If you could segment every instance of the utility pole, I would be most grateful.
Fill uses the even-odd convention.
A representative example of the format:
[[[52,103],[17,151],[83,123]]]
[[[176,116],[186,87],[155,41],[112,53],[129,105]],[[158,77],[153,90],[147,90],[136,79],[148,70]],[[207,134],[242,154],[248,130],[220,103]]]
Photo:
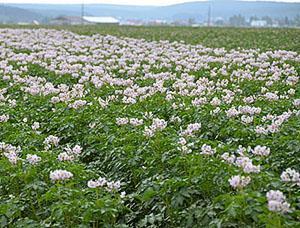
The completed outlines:
[[[3,18],[2,18],[0,23],[3,24],[5,24],[5,3],[4,2],[1,4],[3,9],[2,15],[3,13]]]
[[[83,26],[84,22],[84,0],[83,0],[81,6],[81,23]]]
[[[211,24],[211,6],[209,2],[208,15],[208,23],[207,24],[209,28]]]

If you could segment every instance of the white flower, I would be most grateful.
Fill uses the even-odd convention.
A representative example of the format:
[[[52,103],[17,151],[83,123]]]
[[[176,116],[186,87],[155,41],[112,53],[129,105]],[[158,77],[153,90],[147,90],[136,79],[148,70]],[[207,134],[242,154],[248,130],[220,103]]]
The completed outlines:
[[[50,101],[51,103],[55,104],[59,102],[60,102],[60,98],[55,96],[51,98]]]
[[[243,171],[246,173],[259,173],[260,171],[260,165],[257,166],[252,164],[252,162],[249,162],[248,164],[247,162],[243,168]]]
[[[240,189],[246,186],[250,183],[251,179],[249,176],[245,177],[243,176],[238,175],[231,177],[229,180],[230,185],[234,188],[236,189]]]
[[[181,145],[185,145],[187,142],[185,138],[181,137],[180,139],[179,137],[178,143]]]
[[[295,94],[295,90],[291,88],[292,89],[290,89],[286,92],[290,95],[294,95]],[[298,101],[300,102],[300,100]],[[300,103],[298,104],[300,105]]]
[[[0,123],[3,122],[1,123],[6,122],[9,120],[9,115],[7,115],[3,114],[5,115],[0,115]]]
[[[89,180],[87,184],[89,188],[95,188],[102,187],[106,187],[106,190],[111,191],[115,190],[117,191],[119,190],[121,186],[121,182],[119,181],[107,181],[106,178],[99,177],[97,180]]]
[[[124,191],[122,192],[121,192],[120,196],[121,198],[125,198],[126,196],[126,192]]]
[[[70,154],[67,153],[67,152],[63,152],[59,154],[57,159],[60,161],[73,161],[74,160],[74,156]]]
[[[106,178],[99,177],[97,180],[92,180],[88,181],[88,187],[91,188],[103,187],[104,186],[108,183],[107,182]]]
[[[167,126],[167,122],[165,120],[157,118],[154,118],[151,126],[145,126],[144,133],[145,136],[149,137],[153,137],[157,131],[160,131],[166,128]]]
[[[230,155],[229,153],[225,153],[221,155],[221,158],[225,161],[230,164],[234,164],[236,157],[235,155]]]
[[[150,127],[145,127],[144,132],[144,136],[149,137],[153,137],[154,135],[154,131],[149,128]]]
[[[118,191],[121,185],[120,181],[115,181],[117,182],[112,181],[111,182],[107,182],[107,187],[108,191],[113,191],[114,190]]]
[[[80,108],[86,105],[87,103],[87,101],[83,100],[76,100],[74,103],[70,104],[69,103],[69,108],[79,109]]]
[[[241,117],[241,121],[246,124],[249,124],[253,122],[253,116],[248,116],[244,115]]]
[[[293,105],[297,107],[299,107],[300,105],[300,99],[296,99],[293,101]]]
[[[39,129],[40,127],[40,126],[39,122],[34,122],[31,127],[33,131],[34,130],[35,131]]]
[[[255,101],[253,96],[249,96],[251,97],[247,97],[243,98],[243,102],[250,104],[254,102]]]
[[[88,187],[91,188],[96,188],[100,186],[98,181],[90,180],[89,180],[87,184]]]
[[[40,162],[41,161],[41,157],[37,156],[38,155],[27,154],[26,159],[30,164],[34,165]]]
[[[270,148],[269,148],[265,146],[262,146],[258,145],[252,150],[251,151],[252,153],[256,155],[263,156],[268,156],[270,153]]]
[[[74,176],[73,175],[71,172],[64,170],[57,170],[50,172],[50,179],[53,181],[61,181],[70,179]]]
[[[82,148],[78,145],[75,145],[72,150],[72,153],[76,155],[78,155],[82,152]]]
[[[154,118],[151,126],[150,127],[151,129],[155,131],[162,130],[165,128],[166,128],[167,124],[167,122],[165,120],[157,118]]]
[[[252,160],[250,158],[243,156],[239,156],[241,157],[237,157],[235,162],[236,166],[243,168],[243,171],[246,173],[259,173],[260,171],[260,166],[253,165]]]
[[[281,176],[281,180],[284,182],[291,182],[297,184],[299,187],[300,185],[300,173],[293,169],[289,168],[287,169],[283,172],[282,172]]]
[[[209,145],[203,144],[201,148],[201,153],[199,154],[208,155],[212,155],[216,153],[216,149],[214,149]]]
[[[268,130],[261,126],[256,126],[255,130],[256,134],[260,134],[267,135],[268,134]]]
[[[98,181],[100,187],[101,186],[102,187],[106,185],[107,183],[107,182],[106,178],[100,177],[99,177],[97,181]]]
[[[12,151],[10,152],[6,152],[2,154],[8,159],[11,164],[16,165],[19,159],[18,154]]]
[[[130,124],[134,126],[139,126],[143,124],[143,119],[131,118],[130,117],[129,122]]]
[[[285,213],[290,212],[290,203],[289,205],[286,201],[286,199],[282,192],[277,190],[276,191],[272,190],[271,190],[266,194],[268,201],[268,207],[270,211]]]
[[[217,97],[215,97],[211,100],[210,104],[214,106],[219,106],[221,104],[221,100]]]
[[[102,108],[106,108],[107,107],[109,103],[108,100],[105,100],[99,97],[98,100],[99,103]]]
[[[58,146],[59,140],[59,138],[55,136],[52,135],[48,136],[44,141],[46,151],[47,150],[51,148],[51,145]]]
[[[117,125],[125,125],[129,123],[129,119],[127,118],[117,118],[116,121]]]
[[[182,132],[181,135],[186,136],[193,136],[194,134],[194,132],[199,131],[201,127],[201,123],[191,123],[193,124],[189,124],[187,127],[187,129]]]
[[[268,200],[273,200],[281,202],[285,201],[285,197],[281,191],[275,190],[277,191],[272,190],[270,191],[266,194]]]
[[[279,96],[276,94],[271,92],[267,92],[264,96],[267,100],[271,101],[275,101],[279,99]]]
[[[226,112],[227,117],[230,117],[228,118],[238,116],[240,113],[238,110],[237,111],[235,107],[233,107],[228,110]]]
[[[270,211],[279,212],[285,213],[290,212],[290,204],[289,204],[286,202],[282,202],[271,200],[269,201],[268,202],[268,207]]]

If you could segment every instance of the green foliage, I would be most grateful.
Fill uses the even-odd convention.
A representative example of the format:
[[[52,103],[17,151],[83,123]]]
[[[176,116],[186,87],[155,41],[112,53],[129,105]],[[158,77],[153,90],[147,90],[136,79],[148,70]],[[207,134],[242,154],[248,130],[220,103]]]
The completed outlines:
[[[289,186],[279,181],[279,174],[287,168],[299,169],[300,156],[300,116],[293,116],[282,127],[281,132],[259,137],[253,133],[253,126],[245,126],[235,119],[220,115],[213,116],[209,113],[214,109],[210,104],[199,108],[192,106],[190,97],[180,97],[180,102],[190,107],[185,109],[173,109],[172,104],[159,94],[132,105],[125,105],[119,102],[113,103],[104,110],[96,102],[77,110],[71,109],[65,103],[53,104],[49,102],[50,96],[33,96],[27,94],[16,85],[10,86],[5,80],[0,80],[0,88],[8,88],[8,94],[16,99],[17,103],[15,107],[1,106],[0,114],[7,113],[11,116],[9,123],[0,123],[0,140],[22,148],[21,158],[25,159],[27,154],[37,154],[43,159],[37,166],[19,162],[15,167],[6,160],[0,152],[0,227],[300,227],[300,205],[299,200],[300,194],[299,187]],[[114,26],[76,26],[72,27],[55,27],[87,35],[96,33],[156,40],[184,41],[193,44],[202,44],[210,47],[241,48],[259,48],[263,50],[285,49],[300,52],[300,31],[295,29],[244,29],[222,28],[119,27]],[[235,151],[239,145],[248,146],[264,145],[271,148],[271,155],[265,159],[256,159],[255,164],[263,166],[263,173],[251,175],[252,181],[246,190],[234,190],[229,186],[228,179],[239,172],[236,167],[228,165],[219,158],[222,153]],[[155,116],[168,120],[168,127],[150,139],[143,135],[144,126],[116,126],[116,117],[130,117],[141,118],[145,112],[152,112]],[[59,162],[56,156],[64,149],[60,146],[49,151],[44,150],[43,140],[50,135],[59,136],[61,145],[82,145],[83,153],[75,163]],[[278,189],[288,194],[291,205],[295,210],[287,216],[268,211],[265,193],[270,189]],[[36,64],[28,64],[28,75],[44,78],[55,85],[63,84],[70,85],[76,83],[77,79],[68,74],[58,75]],[[185,154],[178,150],[178,133],[188,123],[202,122],[202,130],[190,139],[193,153]],[[117,192],[109,192],[104,189],[92,189],[87,187],[87,181],[105,175],[108,179],[119,180],[123,183],[122,189],[128,194],[123,200]],[[255,105],[265,108],[259,117],[270,113],[279,114],[288,109],[292,109],[292,101],[279,101],[275,104],[264,100],[257,100]],[[106,84],[99,90],[86,82],[87,93],[85,97],[88,102],[96,101],[94,98],[112,95],[117,88]],[[55,169],[66,169],[74,174],[74,178],[65,182],[50,182],[49,173]],[[245,81],[239,84],[245,96],[258,93],[263,85],[260,81]],[[216,157],[200,156],[200,148],[205,143],[217,148]],[[207,77],[216,83],[217,79],[210,77],[210,70],[191,72],[196,78]],[[40,134],[34,133],[31,128],[33,120],[42,123]],[[175,65],[168,69],[151,69],[156,73],[169,71],[176,74]],[[152,85],[153,79],[136,81],[139,86]],[[181,123],[170,122],[172,116],[179,116],[183,119]],[[287,90],[283,85],[274,83],[273,87],[280,91]],[[290,61],[300,75],[299,62]],[[14,50],[16,54],[29,53],[27,49]],[[235,100],[233,105],[238,106],[244,104],[239,100]],[[223,64],[213,63],[211,67],[221,68]],[[300,97],[300,89],[297,85],[295,97]],[[16,62],[10,63],[16,70],[20,67]],[[174,83],[170,80],[165,82],[165,86],[170,86]],[[141,68],[136,77],[143,73]],[[255,118],[255,123],[262,120]],[[125,74],[119,77],[128,78]],[[227,78],[220,75],[219,79]],[[225,105],[221,109],[229,108]],[[88,126],[94,124],[93,128]]]
[[[259,49],[263,51],[272,50],[286,50],[295,51],[299,53],[300,49],[299,45],[300,41],[300,29],[276,28],[224,28],[214,27],[210,28],[204,27],[198,28],[184,27],[142,26],[144,27],[128,26],[103,25],[53,26],[20,26],[13,25],[12,28],[52,28],[62,30],[69,30],[78,34],[87,35],[97,34],[136,38],[148,40],[156,40],[183,41],[189,44],[200,44],[208,47],[232,49],[240,48],[245,49]],[[7,28],[9,25],[5,25]]]

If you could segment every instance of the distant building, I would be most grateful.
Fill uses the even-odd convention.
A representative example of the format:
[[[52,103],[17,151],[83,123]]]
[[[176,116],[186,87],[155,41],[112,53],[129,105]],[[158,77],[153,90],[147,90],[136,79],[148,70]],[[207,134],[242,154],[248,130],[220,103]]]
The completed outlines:
[[[56,25],[77,25],[85,23],[83,24],[89,24],[89,22],[85,20],[78,16],[61,16],[56,18],[55,18],[49,21],[49,24]]]
[[[119,20],[113,17],[99,17],[89,16],[85,16],[82,18],[86,21],[90,23],[99,24],[114,24],[118,25],[120,23]]]
[[[166,25],[167,23],[167,21],[166,20],[154,19],[156,20],[152,20],[148,22],[148,25],[157,25],[155,26],[160,25]]]
[[[263,27],[267,26],[267,21],[263,20],[255,20],[251,21],[250,25],[253,27]]]
[[[30,23],[28,22],[19,22],[16,24],[21,25],[30,25]]]
[[[130,19],[129,19],[127,20],[122,21],[121,20],[120,25],[124,25],[127,26],[125,25],[132,26],[140,26],[144,25],[144,23],[142,20]]]
[[[33,22],[23,22],[21,21],[16,23],[19,25],[39,25],[40,23],[36,20],[31,21]]]

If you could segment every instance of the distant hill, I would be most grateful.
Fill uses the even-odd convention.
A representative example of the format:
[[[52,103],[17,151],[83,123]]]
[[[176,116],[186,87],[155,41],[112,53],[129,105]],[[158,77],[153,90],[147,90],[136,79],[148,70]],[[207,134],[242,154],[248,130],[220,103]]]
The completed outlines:
[[[298,14],[300,14],[300,3],[269,2],[255,1],[214,0],[213,0],[212,1],[192,2],[167,6],[162,6],[158,7],[152,6],[129,6],[105,4],[89,4],[85,5],[85,15],[94,16],[111,16],[123,19],[138,19],[143,20],[160,19],[170,21],[193,18],[200,22],[207,20],[208,10],[211,6],[211,14],[212,18],[222,17],[223,19],[227,19],[232,16],[240,14],[247,18],[254,16],[260,17],[264,16],[268,16],[272,18],[282,18],[286,17],[293,18]],[[9,4],[9,6],[21,8],[25,11],[21,14],[30,16],[26,12],[30,11],[32,14],[30,18],[38,17],[40,15],[51,18],[63,15],[70,16],[81,16],[81,4]],[[18,14],[14,13],[13,17],[19,16]]]
[[[220,1],[194,2],[179,4],[174,5],[165,7],[161,7],[157,10],[161,13],[168,13],[170,18],[193,18],[193,17],[198,19],[207,18],[209,5],[211,8],[211,15],[213,18],[220,17],[227,19],[232,16],[240,14],[247,18],[254,16],[262,17],[263,16],[269,16],[272,18],[281,18],[285,17],[294,18],[298,14],[300,14],[300,3],[292,3],[274,2],[238,1],[222,0]]]
[[[0,5],[0,22],[5,23],[14,23],[23,22],[28,23],[33,21],[34,20],[41,22],[46,19],[45,18],[45,17],[38,13],[25,9],[17,7],[7,6]]]

